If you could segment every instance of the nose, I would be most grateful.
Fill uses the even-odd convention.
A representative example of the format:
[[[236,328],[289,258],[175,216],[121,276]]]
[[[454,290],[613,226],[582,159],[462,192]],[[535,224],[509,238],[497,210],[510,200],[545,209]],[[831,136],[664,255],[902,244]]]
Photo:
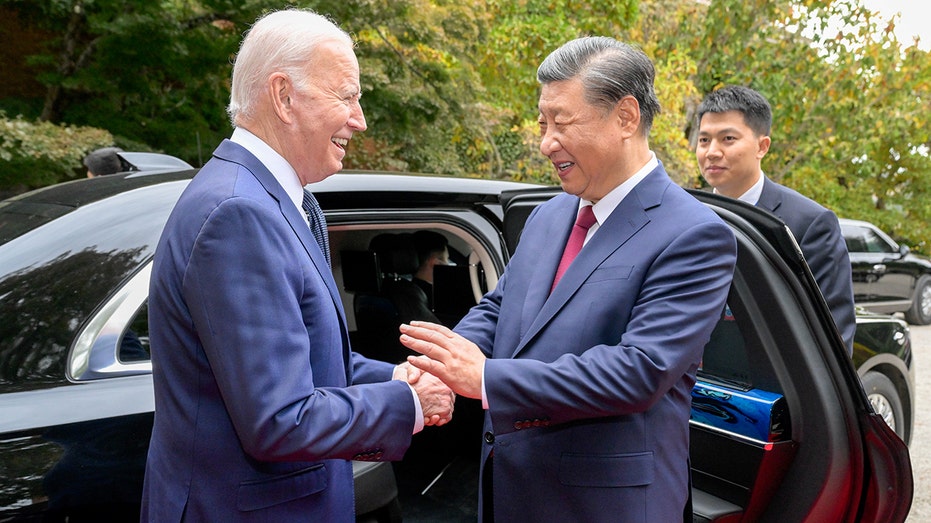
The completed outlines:
[[[360,104],[357,100],[353,106],[348,123],[349,126],[356,132],[366,131],[367,127],[363,111]]]
[[[712,158],[717,158],[722,155],[722,151],[717,141],[715,140],[710,140],[705,148],[705,156]]]
[[[561,145],[554,135],[548,129],[542,133],[540,147],[540,151],[544,156],[548,157],[561,148]]]

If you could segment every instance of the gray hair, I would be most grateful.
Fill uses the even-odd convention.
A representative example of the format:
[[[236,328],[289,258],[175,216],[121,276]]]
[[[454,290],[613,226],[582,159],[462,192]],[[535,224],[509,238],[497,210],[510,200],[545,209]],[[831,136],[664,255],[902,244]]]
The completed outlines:
[[[654,91],[655,70],[652,61],[639,49],[609,37],[584,37],[567,42],[549,55],[538,68],[537,79],[542,84],[581,78],[587,103],[610,111],[624,96],[633,96],[638,102],[641,115],[641,131],[644,136],[648,134],[655,116],[660,113],[661,108]]]
[[[269,13],[259,18],[247,32],[234,63],[232,77],[230,102],[227,110],[231,123],[236,126],[238,120],[254,118],[255,104],[269,76],[277,71],[287,75],[299,91],[306,89],[308,66],[313,60],[315,48],[322,43],[335,40],[347,43],[350,47],[354,46],[351,36],[338,27],[330,19],[306,9],[288,9]]]

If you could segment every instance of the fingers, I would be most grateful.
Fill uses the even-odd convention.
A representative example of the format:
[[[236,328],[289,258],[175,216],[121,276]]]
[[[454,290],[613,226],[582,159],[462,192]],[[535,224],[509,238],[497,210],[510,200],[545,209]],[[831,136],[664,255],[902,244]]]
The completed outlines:
[[[422,373],[428,373],[440,377],[445,370],[442,364],[425,356],[408,356],[407,362]]]
[[[402,341],[405,336],[413,339],[434,344],[444,348],[451,342],[460,337],[445,326],[440,325],[427,322],[413,321],[409,324],[402,324],[399,329],[402,334]]]
[[[456,335],[452,330],[445,326],[429,322],[415,320],[410,322],[409,326],[414,328],[421,329],[433,332],[445,337],[455,337]]]

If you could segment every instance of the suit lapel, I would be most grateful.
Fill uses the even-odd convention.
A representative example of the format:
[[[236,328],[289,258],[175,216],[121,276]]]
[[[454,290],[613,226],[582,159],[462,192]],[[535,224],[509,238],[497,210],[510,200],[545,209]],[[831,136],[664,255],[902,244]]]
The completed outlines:
[[[548,242],[538,242],[533,245],[536,251],[528,254],[534,258],[537,269],[533,273],[527,292],[522,310],[521,321],[521,338],[525,337],[526,333],[531,329],[550,295],[550,289],[561,257],[578,212],[579,199],[575,197],[567,197],[561,199],[558,205],[554,207],[547,218],[549,222],[543,225],[544,230],[553,232],[546,237],[552,240]]]
[[[756,205],[757,206],[771,212],[775,212],[782,202],[781,192],[778,190],[778,186],[768,179],[764,177],[764,182],[760,197]]]
[[[512,356],[515,356],[527,346],[579,290],[588,277],[614,253],[625,246],[634,235],[649,223],[650,219],[647,211],[661,204],[663,192],[671,182],[661,165],[638,184],[620,203],[594,234],[565,273],[556,289],[549,295],[549,290],[556,264],[561,256],[565,240],[560,247],[552,250],[558,251],[552,271],[538,271],[528,291],[528,302],[535,301],[540,291],[545,292],[541,308],[525,310],[525,317],[535,311],[539,311],[533,318],[528,329],[521,339]],[[545,281],[538,273],[549,274],[549,280]],[[575,208],[573,208],[569,220],[574,223]],[[577,206],[578,199],[573,199]]]
[[[237,144],[228,140],[224,140],[213,154],[219,158],[242,165],[247,170],[254,176],[263,187],[271,198],[275,200],[282,215],[295,233],[327,287],[332,300],[338,311],[341,334],[344,341],[344,347],[343,354],[347,369],[349,368],[348,329],[342,304],[338,289],[328,264],[306,221],[273,175],[258,159],[244,148]]]

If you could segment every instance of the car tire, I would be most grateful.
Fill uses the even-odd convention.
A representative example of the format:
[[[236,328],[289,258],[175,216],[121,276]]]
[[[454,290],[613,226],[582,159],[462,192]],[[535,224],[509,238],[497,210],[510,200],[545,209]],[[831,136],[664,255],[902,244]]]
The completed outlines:
[[[917,281],[915,293],[911,308],[905,312],[905,318],[908,323],[915,325],[926,325],[931,324],[931,277],[924,275]]]
[[[881,416],[888,426],[889,425],[904,442],[905,422],[903,412],[902,402],[894,385],[888,377],[878,372],[869,371],[861,379],[863,387],[875,413]]]

